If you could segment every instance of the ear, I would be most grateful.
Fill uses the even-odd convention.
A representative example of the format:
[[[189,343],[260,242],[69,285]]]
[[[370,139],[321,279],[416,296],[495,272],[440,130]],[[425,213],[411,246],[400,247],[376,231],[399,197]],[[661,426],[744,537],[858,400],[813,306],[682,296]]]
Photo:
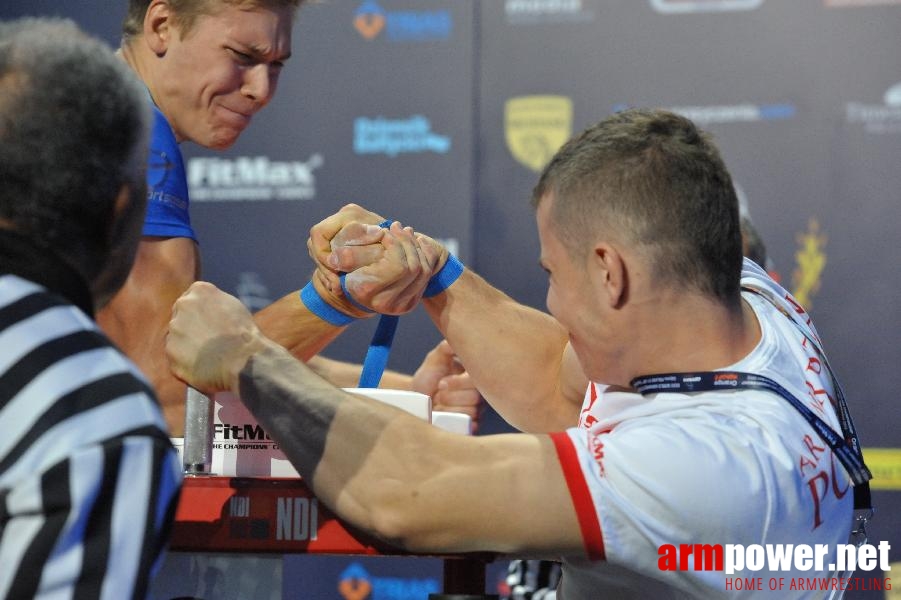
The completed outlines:
[[[122,243],[123,237],[135,236],[135,230],[140,231],[136,226],[136,222],[143,225],[143,217],[146,207],[145,194],[136,193],[127,183],[122,185],[114,201],[112,218],[106,232],[108,245],[112,247]]]
[[[158,57],[165,54],[172,38],[177,33],[174,21],[174,14],[168,0],[152,0],[145,14],[143,29],[143,36],[148,46]]]
[[[146,202],[126,184],[121,187],[112,208],[113,214],[106,232],[106,256],[98,271],[90,282],[96,310],[104,307],[126,281],[133,264],[140,239],[143,222],[144,209]]]
[[[627,298],[628,284],[627,270],[623,255],[618,250],[615,246],[607,243],[598,243],[593,250],[589,265],[593,272],[593,279],[602,297],[611,308],[619,308]]]

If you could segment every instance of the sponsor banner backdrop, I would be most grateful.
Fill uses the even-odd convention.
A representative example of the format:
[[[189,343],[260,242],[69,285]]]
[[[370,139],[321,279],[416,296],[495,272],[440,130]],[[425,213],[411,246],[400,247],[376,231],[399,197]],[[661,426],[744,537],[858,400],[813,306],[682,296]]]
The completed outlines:
[[[879,460],[877,473],[887,480],[873,493],[878,510],[870,540],[890,540],[894,564],[901,559],[901,497],[895,479],[901,415],[895,403],[901,384],[901,310],[896,299],[901,281],[901,262],[893,256],[901,227],[901,0],[465,0],[361,0],[310,4],[302,9],[294,31],[294,55],[282,74],[279,92],[231,151],[216,154],[187,144],[184,149],[193,200],[192,219],[201,239],[205,276],[256,309],[305,284],[312,267],[304,245],[310,226],[348,202],[357,202],[447,241],[466,263],[516,299],[543,309],[547,280],[538,265],[538,242],[529,196],[541,169],[565,139],[616,110],[630,106],[664,106],[691,117],[714,135],[734,176],[741,201],[767,245],[772,272],[809,307],[848,396],[862,440]],[[66,3],[47,0],[9,0],[0,4],[0,19],[32,14],[71,16],[86,29],[115,45],[125,4],[112,8],[100,0]],[[422,310],[402,319],[389,367],[411,371],[438,338]],[[355,325],[326,352],[332,357],[360,361],[375,325],[372,321]],[[296,589],[316,577],[316,557],[293,562],[286,597],[306,597]],[[350,560],[334,565],[326,585],[331,598]],[[508,430],[489,412],[482,433]],[[873,593],[847,592],[846,598],[873,597]]]
[[[193,222],[200,236],[204,259],[204,276],[257,307],[305,285],[313,268],[305,247],[310,226],[352,201],[450,242],[465,261],[470,254],[473,193],[474,73],[473,7],[471,2],[372,2],[312,3],[303,7],[294,30],[293,56],[282,75],[277,96],[228,152],[221,153],[188,146],[185,158],[191,182]],[[388,368],[414,370],[425,353],[440,339],[421,309],[401,319]],[[364,358],[376,319],[352,326],[325,352],[329,357],[359,362]]]
[[[543,309],[546,290],[545,276],[537,266],[538,244],[529,197],[541,167],[560,143],[561,132],[574,133],[614,111],[629,106],[662,106],[689,116],[713,134],[733,174],[742,203],[767,244],[773,271],[810,309],[847,394],[864,444],[873,447],[898,447],[901,418],[894,402],[899,385],[901,311],[895,299],[901,276],[891,245],[901,224],[898,115],[900,96],[901,3],[810,0],[789,3],[770,0],[655,0],[604,2],[599,0],[482,2],[481,6],[479,189],[475,227],[475,257],[481,273],[519,300]],[[901,556],[901,496],[888,484],[873,493],[879,509],[870,538],[891,540],[894,560]],[[873,597],[871,592],[847,592],[846,597]]]
[[[431,593],[442,592],[443,565],[441,560],[436,558],[407,559],[391,558],[311,556],[294,555],[285,557],[283,567],[285,597],[300,600],[336,599],[353,600],[426,600]],[[494,592],[509,593],[509,589],[504,581],[506,574],[506,561],[495,561],[486,566],[486,588]],[[310,578],[310,573],[316,573],[315,577]]]

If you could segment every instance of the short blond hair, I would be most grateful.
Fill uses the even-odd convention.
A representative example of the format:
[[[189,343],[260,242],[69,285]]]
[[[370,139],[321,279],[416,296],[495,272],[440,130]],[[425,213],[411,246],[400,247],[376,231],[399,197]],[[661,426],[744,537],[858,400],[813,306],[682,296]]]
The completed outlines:
[[[231,5],[243,5],[267,7],[289,7],[296,11],[306,0],[167,0],[176,16],[182,35],[189,34],[199,16],[216,14],[216,7],[226,4]],[[122,26],[123,40],[127,41],[130,38],[141,35],[145,16],[152,0],[129,0],[128,11]]]

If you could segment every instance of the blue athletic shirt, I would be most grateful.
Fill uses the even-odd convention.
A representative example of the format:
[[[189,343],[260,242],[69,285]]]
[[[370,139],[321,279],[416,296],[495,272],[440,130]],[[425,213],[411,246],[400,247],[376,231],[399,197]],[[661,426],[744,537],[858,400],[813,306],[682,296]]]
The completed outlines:
[[[152,128],[147,172],[148,204],[142,234],[146,236],[175,237],[186,237],[198,241],[190,223],[188,187],[183,159],[172,129],[162,112],[153,105],[154,119]]]

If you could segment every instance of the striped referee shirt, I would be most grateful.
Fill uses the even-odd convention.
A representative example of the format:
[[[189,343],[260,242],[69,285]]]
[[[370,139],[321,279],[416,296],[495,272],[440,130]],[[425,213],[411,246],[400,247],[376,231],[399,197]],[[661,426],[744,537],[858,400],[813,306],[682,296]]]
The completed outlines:
[[[149,578],[159,563],[168,538],[181,484],[181,466],[170,441],[155,395],[135,366],[113,346],[94,324],[91,299],[84,281],[71,268],[18,235],[0,230],[0,599],[49,598],[144,598]]]

